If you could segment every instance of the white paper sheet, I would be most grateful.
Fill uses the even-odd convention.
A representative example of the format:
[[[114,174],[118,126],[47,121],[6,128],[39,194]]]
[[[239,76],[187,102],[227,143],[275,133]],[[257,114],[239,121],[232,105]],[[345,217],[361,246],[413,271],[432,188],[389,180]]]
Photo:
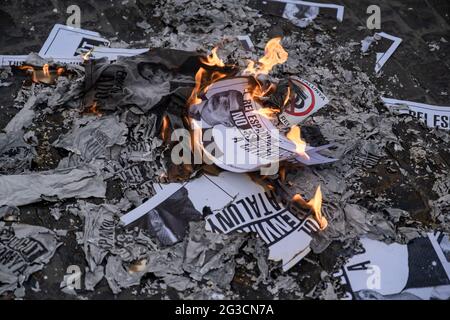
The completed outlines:
[[[386,52],[382,53],[376,53],[376,59],[375,72],[378,73],[382,68],[388,60],[398,48],[402,41],[402,39],[388,34],[384,32],[381,32],[376,34],[393,42],[389,49]]]
[[[269,247],[269,259],[276,261],[282,261],[283,270],[286,271],[300,261],[310,250],[309,245],[312,239],[311,234],[320,230],[317,223],[313,218],[300,219],[276,201],[274,194],[266,191],[260,186],[251,180],[247,175],[228,172],[223,172],[218,176],[205,175],[184,184],[171,184],[159,186],[155,185],[156,195],[139,207],[121,217],[121,221],[126,225],[132,224],[168,199],[182,188],[186,188],[189,200],[200,216],[207,206],[212,213],[206,217],[206,227],[208,231],[227,234],[233,232],[256,232]],[[172,208],[175,215],[179,212],[181,220],[181,208]]]
[[[117,57],[120,56],[128,57],[138,55],[149,51],[149,48],[137,49],[113,48],[105,47],[94,47],[92,51],[91,52],[91,57],[95,59],[103,58],[105,57],[109,59],[111,61],[117,60]]]
[[[96,46],[109,46],[110,42],[106,39],[101,37],[99,33],[87,30],[75,28],[59,24],[56,24],[39,52],[40,57],[64,57],[69,58],[78,55],[77,51],[83,50],[88,51],[92,49]]]
[[[397,109],[398,112],[402,114],[409,114],[421,121],[425,122],[427,126],[432,128],[437,127],[446,130],[450,130],[450,106],[436,106],[427,104],[395,99],[387,98],[382,96],[382,100],[386,107],[393,109]]]
[[[365,252],[353,256],[334,277],[339,278],[346,291],[345,299],[368,299],[389,300],[422,299],[440,298],[445,299],[450,298],[450,244],[448,235],[438,232],[428,234],[425,238],[416,238],[406,245],[394,243],[388,244],[366,238],[360,239]]]
[[[336,9],[337,11],[336,15],[336,19],[340,22],[342,22],[344,17],[344,6],[335,4],[321,3],[305,1],[289,0],[275,0],[273,1],[288,3],[296,4],[315,7]]]

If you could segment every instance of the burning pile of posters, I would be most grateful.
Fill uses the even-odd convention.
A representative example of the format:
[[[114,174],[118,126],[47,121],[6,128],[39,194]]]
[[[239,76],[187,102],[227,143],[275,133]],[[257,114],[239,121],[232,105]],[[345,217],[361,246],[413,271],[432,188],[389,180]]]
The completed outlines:
[[[107,286],[115,294],[130,293],[145,296],[216,299],[244,297],[250,289],[255,297],[387,299],[394,298],[449,298],[450,271],[448,250],[449,166],[449,142],[445,132],[430,129],[383,106],[383,102],[398,109],[401,102],[383,98],[364,71],[342,67],[352,54],[360,51],[358,41],[347,48],[334,45],[331,36],[310,29],[306,35],[295,32],[284,37],[269,37],[264,31],[255,46],[250,36],[228,37],[217,29],[213,32],[179,22],[194,11],[212,21],[206,25],[224,25],[213,13],[219,9],[229,14],[225,21],[233,21],[233,34],[251,32],[251,20],[261,27],[270,25],[257,10],[224,1],[215,10],[205,10],[211,3],[199,0],[177,15],[177,1],[169,1],[159,9],[165,24],[178,26],[178,33],[163,32],[140,49],[115,48],[97,32],[56,25],[39,53],[26,56],[0,56],[1,65],[28,76],[13,103],[18,110],[0,134],[0,247],[0,294],[12,293],[21,298],[30,277],[58,256],[61,277],[53,280],[65,294],[84,297]],[[302,28],[314,23],[321,7],[336,9],[338,22],[343,20],[343,7],[334,5],[315,6],[303,1],[300,5],[283,3],[281,15]],[[39,210],[44,227],[27,223],[27,210]],[[45,286],[45,277],[32,280],[34,292]],[[424,195],[420,188],[432,189],[432,195]],[[404,193],[417,195],[413,200],[403,197]],[[263,11],[258,0],[251,5]],[[416,259],[425,250],[429,256]],[[392,281],[391,274],[402,274]],[[415,140],[404,137],[413,133]]]

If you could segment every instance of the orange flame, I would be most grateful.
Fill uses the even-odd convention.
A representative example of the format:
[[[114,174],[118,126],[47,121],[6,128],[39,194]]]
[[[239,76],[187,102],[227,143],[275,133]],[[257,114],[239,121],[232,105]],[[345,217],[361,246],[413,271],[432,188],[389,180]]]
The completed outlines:
[[[306,143],[305,141],[301,139],[301,132],[300,127],[295,125],[296,126],[292,126],[288,133],[286,135],[287,138],[295,144],[296,149],[296,153],[300,155],[309,159],[309,157],[306,152]]]
[[[256,80],[257,84],[252,88],[249,89],[252,98],[255,99],[262,98],[268,95],[273,92],[276,88],[274,84],[271,83],[268,88],[263,89],[263,86],[258,82],[260,81]]]
[[[49,77],[50,77],[49,66],[48,64],[44,64],[43,68],[42,68],[44,75],[44,76]]]
[[[166,116],[168,115],[164,116],[162,123],[161,133],[161,137],[163,141],[167,141],[168,138],[170,133],[169,130],[169,126],[170,122],[168,116]]]
[[[290,97],[291,89],[290,91],[290,86],[288,86],[287,89],[287,93],[283,103],[283,107],[286,106],[289,101]]]
[[[37,70],[33,67],[28,65],[22,66],[19,67],[20,70],[24,70],[31,74],[32,81],[35,83],[39,83],[52,84],[56,78],[64,73],[65,69],[61,67],[56,70],[56,72],[54,72],[50,71],[50,69],[49,64],[44,64],[42,68],[43,69],[37,69]]]
[[[271,39],[266,45],[265,48],[265,53],[263,57],[259,59],[257,63],[250,61],[247,67],[242,74],[248,75],[252,75],[256,78],[259,74],[263,74],[267,75],[272,69],[275,65],[283,63],[287,61],[288,57],[288,53],[284,49],[281,44],[281,37]]]
[[[101,117],[103,115],[99,110],[97,105],[97,101],[94,101],[93,105],[89,108],[87,113],[90,113],[95,115],[99,117]]]
[[[318,186],[315,193],[314,197],[307,202],[303,199],[301,195],[299,194],[294,195],[293,199],[292,200],[297,203],[302,207],[306,209],[310,209],[313,212],[315,220],[317,221],[321,230],[327,229],[328,223],[327,219],[323,216],[321,211],[322,203],[322,194],[320,186]]]
[[[217,53],[218,47],[216,47],[211,50],[211,54],[205,59],[206,58],[201,58],[200,61],[204,64],[209,66],[213,66],[224,67],[225,65],[223,61],[218,57]]]
[[[188,104],[189,106],[201,103],[202,99],[199,97],[202,92],[206,92],[211,84],[225,77],[227,75],[219,71],[215,71],[211,73],[207,72],[206,68],[200,67],[195,76],[195,86],[188,100]],[[209,54],[206,58],[201,58],[200,60],[204,65],[211,66],[224,67],[225,65],[223,61],[218,57],[217,52],[218,48],[216,47],[212,49],[210,56]]]
[[[260,115],[265,118],[270,120],[276,118],[277,113],[281,112],[279,111],[281,110],[270,108],[260,108],[260,109],[253,111],[256,113]]]

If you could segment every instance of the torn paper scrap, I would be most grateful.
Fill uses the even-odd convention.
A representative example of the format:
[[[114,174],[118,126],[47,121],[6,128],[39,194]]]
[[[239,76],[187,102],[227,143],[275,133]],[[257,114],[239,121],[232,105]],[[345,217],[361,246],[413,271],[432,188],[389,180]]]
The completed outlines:
[[[405,245],[395,243],[389,244],[365,238],[360,240],[365,251],[352,257],[349,261],[334,277],[339,278],[346,292],[345,299],[376,300],[395,300],[414,299],[418,300],[441,299],[446,300],[450,298],[450,243],[448,234],[437,232],[429,233],[427,237],[417,238]]]
[[[174,183],[165,185],[157,184],[153,184],[156,194],[141,206],[121,217],[121,221],[130,228],[137,227],[146,230],[155,237],[164,245],[172,245],[184,239],[190,221],[197,221],[201,220],[203,216],[202,212],[206,204],[212,203],[216,206],[224,206],[233,199],[231,195],[238,191],[232,189],[224,183],[221,188],[217,186],[213,177],[204,175],[186,183]],[[227,192],[224,197],[224,190],[228,190],[228,194]],[[207,194],[203,190],[208,190]]]
[[[24,282],[32,274],[42,269],[48,263],[55,253],[59,245],[56,234],[50,230],[43,227],[20,224],[13,224],[7,227],[4,222],[0,222],[0,294],[5,292],[14,290]]]
[[[22,55],[18,56],[10,55],[0,55],[0,67],[11,66],[20,66],[26,64],[29,57],[29,55]],[[84,63],[82,56],[77,56],[79,57],[53,57],[49,58],[49,57],[45,58],[50,62],[53,62],[61,64],[69,64],[80,65]]]
[[[198,53],[167,49],[153,49],[142,54],[131,57],[118,57],[117,61],[111,64],[107,59],[101,60],[89,60],[86,65],[86,78],[85,87],[86,93],[83,104],[88,107],[96,103],[99,109],[115,111],[119,106],[128,107],[135,104],[143,112],[147,112],[153,107],[165,96],[171,92],[171,81],[175,80],[179,81],[186,80],[192,81],[192,72],[198,64]],[[178,72],[170,72],[174,70]]]
[[[96,117],[87,117],[76,120],[75,124],[70,132],[60,137],[55,141],[54,146],[66,149],[80,156],[83,161],[88,162],[98,158],[110,159],[110,149],[115,145],[124,145],[126,142],[126,136],[128,132],[127,126],[119,121],[115,116],[111,115],[112,116],[104,116],[100,118]]]
[[[299,5],[291,3],[286,3],[283,13],[282,17],[287,19],[291,21],[295,25],[302,28],[306,28],[319,14],[319,7],[313,6]]]
[[[40,57],[61,57],[72,58],[83,53],[86,53],[91,50],[96,46],[105,46],[109,47],[110,43],[107,39],[102,38],[98,32],[75,28],[59,24],[55,24],[39,53]]]
[[[103,47],[94,47],[90,53],[90,58],[97,59],[103,58],[107,58],[110,62],[117,60],[118,56],[128,57],[135,56],[146,52],[150,50],[148,48],[138,49],[115,48]]]
[[[118,209],[114,206],[105,204],[103,205],[96,205],[89,203],[84,203],[81,207],[83,213],[84,223],[84,229],[83,233],[77,233],[77,240],[79,244],[83,245],[83,249],[88,266],[92,273],[96,270],[97,266],[101,264],[108,253],[114,249],[115,245],[115,227],[117,223],[115,216],[118,212]]]
[[[382,100],[386,107],[401,114],[409,114],[419,120],[424,122],[428,127],[433,128],[440,128],[446,130],[450,130],[450,106],[436,106],[427,104],[395,99],[387,98],[382,96]]]
[[[295,25],[303,28],[310,24],[318,15],[320,8],[331,9],[336,10],[336,19],[340,22],[342,22],[344,17],[344,6],[335,4],[324,3],[293,0],[253,0],[249,2],[249,6],[273,15],[280,16],[289,20]]]
[[[45,200],[76,198],[87,198],[91,197],[104,198],[106,191],[106,185],[101,177],[97,175],[96,170],[84,169],[61,170],[57,170],[39,173],[15,175],[4,175],[0,176],[0,206],[6,205],[13,206],[21,206],[34,203],[39,202],[45,198]]]
[[[377,33],[378,36],[385,38],[392,41],[393,42],[392,44],[386,52],[382,53],[376,53],[376,59],[375,72],[378,73],[393,54],[401,44],[402,40],[401,38],[390,35],[384,32],[380,32],[382,33]]]
[[[17,174],[21,173],[30,168],[33,159],[36,153],[34,149],[29,145],[25,143],[21,134],[13,133],[0,133],[0,174]]]
[[[250,35],[240,35],[242,36],[237,36],[237,38],[240,42],[245,51],[254,51],[254,45],[249,36]]]

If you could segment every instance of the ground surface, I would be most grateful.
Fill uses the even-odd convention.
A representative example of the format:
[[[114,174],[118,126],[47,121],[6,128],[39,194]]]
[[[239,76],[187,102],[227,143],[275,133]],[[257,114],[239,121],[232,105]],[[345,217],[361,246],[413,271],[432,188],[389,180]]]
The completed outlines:
[[[358,41],[373,33],[365,28],[367,15],[366,11],[367,5],[376,4],[381,6],[382,31],[401,37],[404,41],[398,50],[385,66],[383,77],[373,78],[378,90],[395,94],[395,98],[441,105],[449,105],[450,79],[450,9],[450,2],[446,0],[430,0],[386,1],[366,0],[360,1],[337,0],[324,2],[345,4],[345,15],[343,24],[337,24],[331,15],[321,15],[316,22],[325,29],[334,33],[337,42],[344,46],[351,39]],[[67,18],[66,9],[68,5],[78,4],[82,11],[82,28],[96,30],[109,39],[115,38],[130,43],[151,37],[157,37],[163,27],[161,21],[152,17],[153,1],[149,0],[125,1],[101,1],[86,0],[48,1],[44,0],[29,1],[2,0],[0,7],[0,54],[26,54],[33,51],[39,51],[53,25],[57,23],[64,24]],[[67,237],[64,243],[44,270],[33,275],[26,285],[28,289],[35,286],[36,280],[40,283],[41,291],[27,290],[26,299],[70,299],[74,297],[60,292],[59,285],[66,271],[66,261],[70,260],[72,264],[85,265],[83,252],[77,247],[74,237]],[[51,228],[66,229],[73,217],[63,217],[57,222],[48,213],[48,204],[42,204],[21,208],[21,222],[36,225],[41,225]],[[92,299],[127,298],[134,299],[145,298],[178,297],[177,292],[172,289],[152,295],[139,296],[134,294],[134,289],[125,290],[115,297],[109,289],[108,285],[104,279],[93,293],[86,292],[83,296]],[[23,79],[16,75],[13,86],[0,88],[0,130],[4,127],[17,111],[11,105]],[[320,275],[315,271],[315,260],[331,268],[335,259],[332,245],[322,257],[312,256],[311,263],[305,262],[302,266],[303,270],[315,274],[312,279],[304,281],[305,292],[311,289]],[[246,272],[238,272],[233,283],[233,288],[247,298],[271,298],[270,293],[263,290],[259,291],[245,285],[246,279]],[[273,34],[288,33],[295,27],[280,18],[271,17]],[[358,59],[347,63],[359,63],[365,72],[373,68],[373,61]],[[144,20],[152,25],[154,32],[147,34],[135,24]],[[420,201],[420,196],[400,200],[410,202]],[[430,51],[433,44],[439,44],[439,50]],[[2,298],[12,298],[9,294]],[[440,41],[443,37],[447,42]],[[331,28],[337,26],[336,31]]]

